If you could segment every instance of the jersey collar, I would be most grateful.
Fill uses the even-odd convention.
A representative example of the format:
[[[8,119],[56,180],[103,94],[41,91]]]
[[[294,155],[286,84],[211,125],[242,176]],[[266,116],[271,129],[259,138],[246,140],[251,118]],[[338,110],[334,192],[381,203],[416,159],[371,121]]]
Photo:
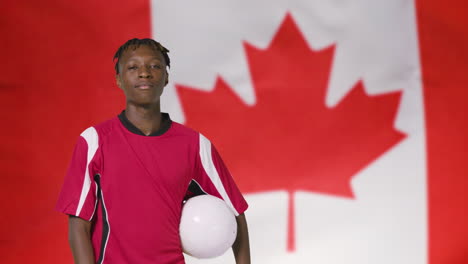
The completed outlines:
[[[171,126],[172,122],[168,113],[161,113],[162,117],[161,121],[161,125],[159,129],[147,136],[158,136],[162,135],[166,132],[168,131]],[[119,119],[125,128],[129,131],[135,134],[139,135],[146,136],[143,132],[131,123],[128,119],[125,114],[125,110],[123,110],[118,116]]]

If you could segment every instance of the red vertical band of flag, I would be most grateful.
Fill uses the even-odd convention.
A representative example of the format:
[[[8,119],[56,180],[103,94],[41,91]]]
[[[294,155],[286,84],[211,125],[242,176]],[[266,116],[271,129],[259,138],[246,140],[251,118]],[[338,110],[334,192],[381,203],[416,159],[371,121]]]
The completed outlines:
[[[90,125],[116,115],[124,106],[124,97],[113,81],[114,74],[112,57],[119,46],[131,37],[151,37],[149,0],[89,1],[4,1],[0,10],[1,47],[3,61],[0,65],[0,80],[2,108],[2,178],[0,226],[1,230],[0,257],[2,263],[72,263],[67,239],[66,216],[53,211],[74,144],[80,132]]]
[[[468,130],[468,19],[466,12],[468,5],[463,1],[446,2],[434,1],[418,1],[417,6],[425,105],[425,115],[427,130],[427,141],[429,225],[429,264],[463,264],[468,263],[468,213],[467,208],[468,194],[468,146],[467,142]]]

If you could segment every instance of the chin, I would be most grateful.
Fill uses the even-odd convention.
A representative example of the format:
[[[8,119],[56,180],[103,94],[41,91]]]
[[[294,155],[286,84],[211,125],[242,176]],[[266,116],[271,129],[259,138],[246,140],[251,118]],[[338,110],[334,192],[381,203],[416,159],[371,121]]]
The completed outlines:
[[[139,107],[148,108],[159,105],[160,103],[159,97],[158,100],[133,100],[129,101],[129,103]]]

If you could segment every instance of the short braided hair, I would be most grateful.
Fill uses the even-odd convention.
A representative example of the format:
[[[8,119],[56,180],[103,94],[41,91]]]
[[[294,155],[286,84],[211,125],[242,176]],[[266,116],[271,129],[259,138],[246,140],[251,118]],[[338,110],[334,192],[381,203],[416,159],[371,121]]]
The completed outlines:
[[[113,59],[115,62],[115,68],[116,74],[119,74],[119,63],[120,59],[123,54],[129,47],[133,47],[134,50],[138,48],[139,46],[144,45],[148,46],[152,48],[161,52],[164,58],[166,64],[170,69],[170,59],[168,55],[169,51],[168,49],[158,42],[152,39],[148,38],[141,39],[135,38],[129,40],[121,46],[119,48],[115,54]]]

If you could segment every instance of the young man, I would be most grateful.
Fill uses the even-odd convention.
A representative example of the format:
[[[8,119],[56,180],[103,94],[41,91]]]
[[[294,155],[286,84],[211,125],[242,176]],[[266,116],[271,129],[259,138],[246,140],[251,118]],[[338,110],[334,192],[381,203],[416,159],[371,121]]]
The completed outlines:
[[[170,120],[169,115],[160,111],[160,97],[168,81],[168,73],[166,68],[170,66],[168,50],[159,43],[151,39],[132,39],[120,47],[115,55],[117,85],[124,91],[126,98],[126,109],[117,117],[87,129],[79,136],[56,208],[59,211],[69,215],[69,240],[76,263],[82,264],[86,263],[179,264],[184,263],[179,233],[179,226],[183,199],[189,191],[193,193],[207,193],[223,199],[236,215],[238,226],[238,235],[232,247],[237,264],[250,263],[249,241],[246,220],[243,212],[247,209],[247,205],[215,148],[203,135]]]

